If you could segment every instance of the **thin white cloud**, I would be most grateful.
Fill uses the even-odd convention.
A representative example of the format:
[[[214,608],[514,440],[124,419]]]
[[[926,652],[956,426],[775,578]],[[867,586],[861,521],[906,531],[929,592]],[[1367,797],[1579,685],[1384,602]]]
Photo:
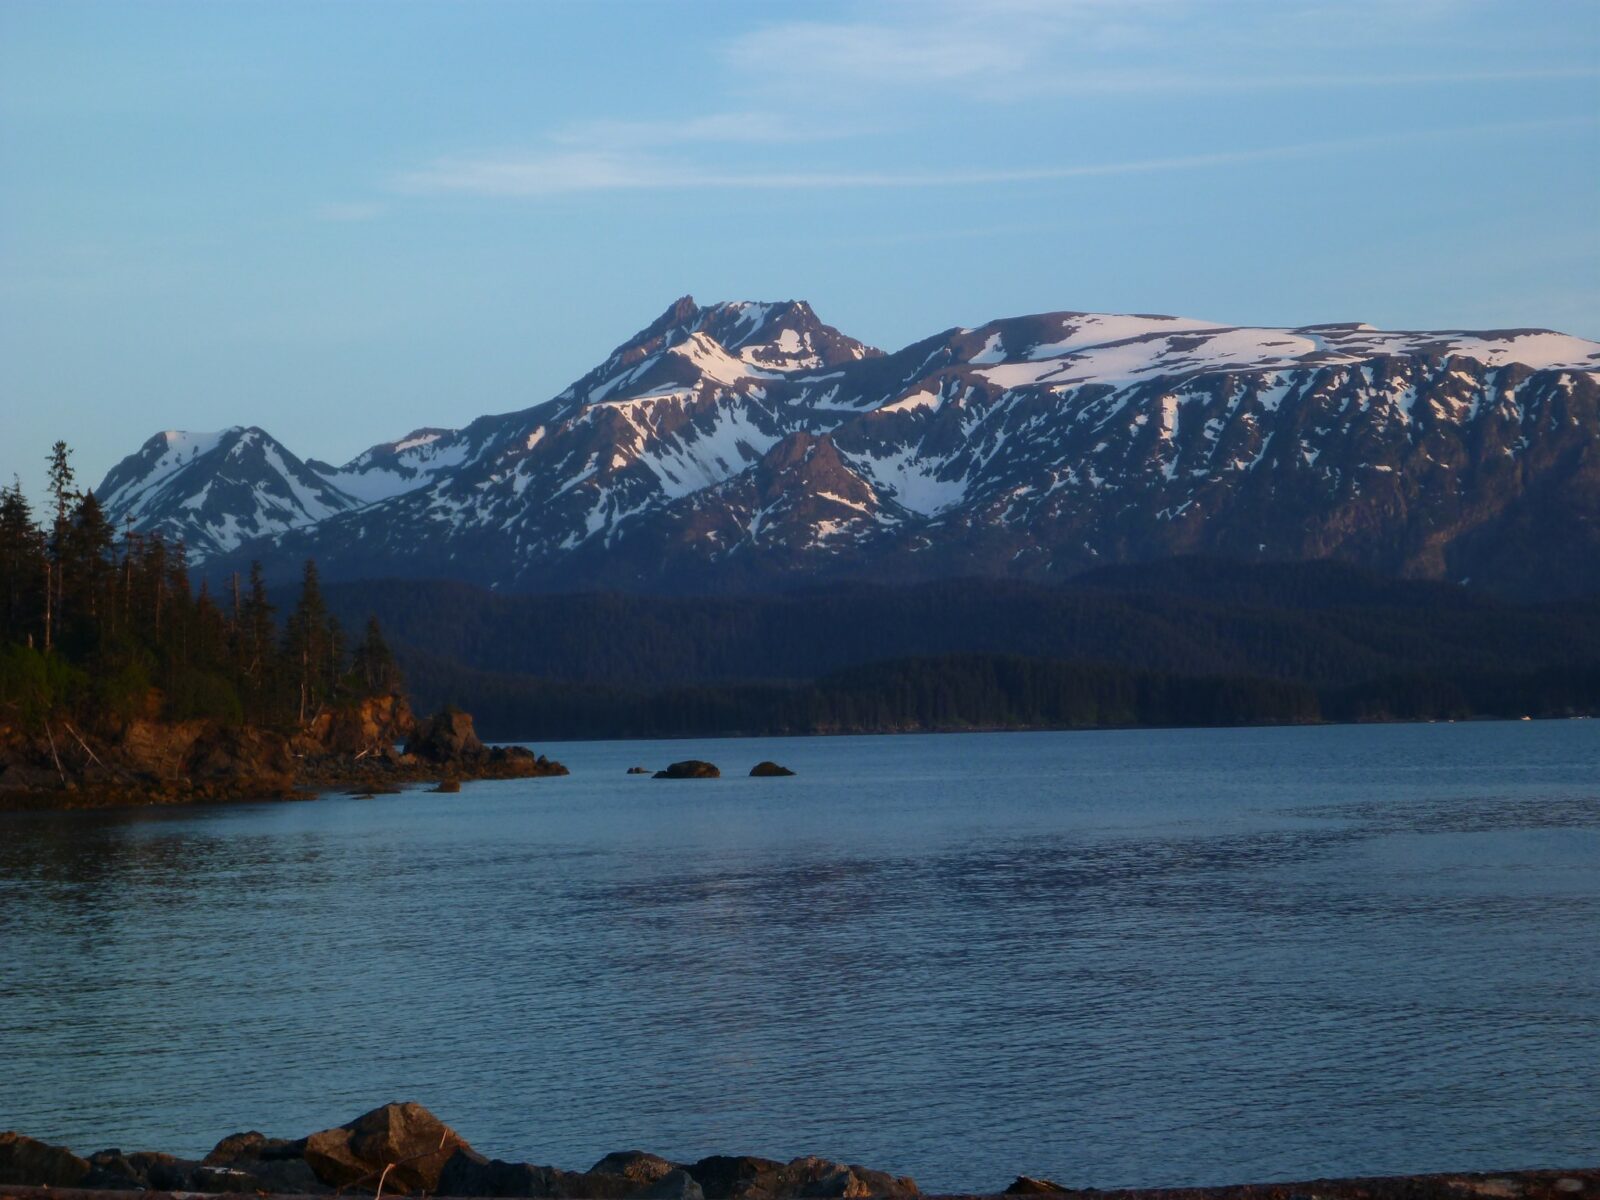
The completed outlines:
[[[730,170],[636,154],[603,151],[441,159],[398,177],[393,184],[400,192],[510,198],[608,191],[866,189],[979,186],[1193,170],[1340,154],[1378,147],[1472,137],[1517,135],[1596,126],[1600,118],[1579,117],[1532,121],[1486,123],[1469,126],[1316,141],[1249,149],[1084,164],[888,171],[752,171]]]
[[[623,120],[590,120],[569,125],[549,135],[549,140],[558,145],[580,147],[587,151],[631,149],[636,147],[681,144],[779,144],[821,141],[865,132],[858,127],[821,126],[809,120],[769,111],[732,111],[675,119]]]
[[[315,214],[318,220],[330,222],[357,222],[375,219],[383,213],[383,205],[369,202],[337,202],[323,204],[318,207]]]
[[[1370,51],[1381,47],[1396,64],[1436,61],[1451,27],[1450,14],[1467,0],[1370,0],[1333,6],[1304,0],[1228,6],[1235,21],[1220,27],[1206,7],[1189,0],[987,0],[981,6],[955,0],[921,0],[880,8],[874,20],[790,20],[767,25],[727,39],[721,49],[722,60],[754,88],[792,96],[822,96],[833,102],[938,91],[1007,102],[1030,96],[1166,92],[1196,94],[1223,92],[1466,85],[1600,77],[1593,63],[1504,66],[1487,62],[1441,71],[1377,65],[1347,72],[1293,70],[1306,46],[1363,48],[1362,62],[1381,63]],[[1205,39],[1212,61],[1204,72],[1186,68],[1197,36]]]

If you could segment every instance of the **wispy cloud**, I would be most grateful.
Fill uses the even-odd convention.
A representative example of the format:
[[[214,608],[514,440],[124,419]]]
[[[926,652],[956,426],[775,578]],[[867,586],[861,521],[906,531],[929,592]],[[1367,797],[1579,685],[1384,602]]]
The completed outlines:
[[[758,90],[844,99],[876,95],[940,92],[1004,101],[1032,95],[1223,92],[1457,85],[1600,78],[1593,63],[1508,67],[1486,62],[1450,70],[1415,69],[1412,63],[1434,61],[1451,12],[1465,0],[1411,0],[1406,4],[1369,0],[1330,10],[1326,4],[1294,0],[1252,6],[1232,5],[1227,32],[1194,0],[990,0],[981,6],[944,0],[923,0],[884,7],[871,19],[779,21],[732,37],[720,48],[723,61]],[[1285,70],[1272,64],[1294,59],[1307,46],[1336,47],[1344,43],[1363,47],[1365,68],[1352,71]],[[1195,38],[1204,38],[1210,52],[1210,70],[1185,69]],[[1390,52],[1387,66],[1373,48]]]
[[[678,119],[619,120],[603,119],[573,123],[551,133],[548,140],[557,145],[581,147],[584,151],[633,149],[637,147],[688,144],[769,145],[822,141],[863,132],[861,126],[820,125],[814,120],[775,112],[758,110],[719,112]]]
[[[373,220],[384,212],[383,205],[371,202],[336,202],[321,204],[315,211],[316,218],[321,221],[346,223]]]
[[[1028,165],[1015,167],[872,171],[743,171],[610,150],[441,159],[398,177],[393,185],[402,192],[510,198],[607,191],[864,189],[962,187],[1199,170],[1291,159],[1337,155],[1380,147],[1466,138],[1521,135],[1596,126],[1600,118],[1586,116],[1522,122],[1500,122],[1186,155],[1157,156],[1097,163]]]

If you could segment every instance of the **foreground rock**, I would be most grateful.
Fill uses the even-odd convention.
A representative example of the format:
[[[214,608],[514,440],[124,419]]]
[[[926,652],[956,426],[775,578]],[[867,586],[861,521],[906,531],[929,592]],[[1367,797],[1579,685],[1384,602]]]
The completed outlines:
[[[394,792],[400,784],[430,781],[520,778],[566,775],[566,767],[521,747],[486,747],[474,732],[471,715],[452,708],[417,722],[403,696],[383,696],[317,715],[295,734],[210,720],[162,721],[139,715],[104,730],[86,730],[60,718],[48,719],[35,732],[0,723],[0,809],[92,807],[308,797],[312,792],[339,789],[366,796]]]
[[[635,1149],[607,1154],[585,1172],[486,1158],[423,1106],[392,1102],[346,1123],[289,1141],[252,1131],[227,1136],[200,1163],[148,1151],[102,1150],[86,1158],[16,1133],[0,1133],[0,1195],[12,1200],[92,1200],[108,1191],[144,1191],[146,1200],[164,1200],[172,1194],[369,1195],[381,1188],[384,1194],[478,1197],[569,1197],[575,1200],[809,1200],[813,1198],[918,1197],[918,1185],[910,1178],[814,1156],[782,1161],[758,1157],[713,1155],[685,1165]],[[1074,1190],[1048,1179],[1019,1176],[1004,1190],[1006,1195],[1072,1194],[1103,1200],[1437,1200],[1600,1200],[1600,1167],[1589,1168],[1340,1179],[1305,1182],[1154,1190]]]
[[[442,1167],[459,1151],[471,1151],[465,1140],[420,1105],[414,1103],[388,1104],[341,1126],[311,1134],[306,1138],[302,1157],[320,1182],[342,1189],[365,1185],[376,1191],[379,1180],[396,1191],[437,1193]]]
[[[1003,1195],[1032,1195],[1065,1193],[1071,1189],[1050,1180],[1020,1175],[1004,1190]]]
[[[691,759],[673,763],[663,770],[655,772],[653,779],[695,779],[720,778],[720,771],[714,764],[701,760]]]
[[[713,1156],[688,1165],[636,1150],[609,1153],[585,1172],[489,1158],[475,1151],[461,1136],[418,1103],[390,1103],[337,1126],[293,1140],[270,1138],[255,1130],[226,1136],[201,1163],[149,1152],[101,1151],[87,1159],[16,1133],[0,1134],[0,1187],[213,1193],[321,1194],[375,1192],[381,1178],[384,1192],[472,1197],[570,1197],[577,1200],[798,1200],[802,1197],[906,1197],[919,1195],[913,1180],[812,1156],[784,1163],[769,1159]]]
[[[793,776],[797,773],[772,761],[768,760],[756,764],[748,774],[752,777],[780,777]]]

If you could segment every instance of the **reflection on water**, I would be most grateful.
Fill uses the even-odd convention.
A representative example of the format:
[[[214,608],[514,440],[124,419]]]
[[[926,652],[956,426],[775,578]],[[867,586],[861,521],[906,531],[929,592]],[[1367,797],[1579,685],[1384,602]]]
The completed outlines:
[[[1017,1170],[1098,1186],[1561,1164],[1600,1159],[1600,723],[704,742],[691,747],[730,775],[719,782],[661,783],[623,775],[626,765],[685,757],[684,744],[596,743],[547,748],[575,769],[568,779],[474,785],[464,793],[172,811],[0,817],[0,1123],[88,1150],[110,1143],[197,1153],[239,1128],[298,1135],[395,1097],[420,1099],[489,1153],[582,1168],[608,1150],[639,1146],[672,1156],[825,1153],[916,1176],[926,1188],[1000,1188]],[[793,780],[734,777],[767,756],[799,769]]]

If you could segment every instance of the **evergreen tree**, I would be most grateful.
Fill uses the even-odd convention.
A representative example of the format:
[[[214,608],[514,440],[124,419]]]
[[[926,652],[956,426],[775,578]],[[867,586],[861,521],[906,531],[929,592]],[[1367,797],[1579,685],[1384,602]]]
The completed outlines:
[[[73,486],[75,474],[68,460],[71,452],[65,441],[57,440],[48,458],[48,489],[55,509],[53,525],[49,543],[50,557],[46,570],[45,645],[47,651],[53,646],[53,630],[60,625],[64,577],[62,557],[68,526],[68,516],[74,495]]]
[[[0,493],[0,640],[31,644],[40,630],[37,618],[42,615],[43,593],[39,584],[46,565],[44,549],[31,509],[19,481],[15,480],[11,486]]]
[[[326,664],[330,653],[328,612],[321,591],[315,561],[308,559],[304,565],[300,598],[286,625],[284,654],[294,674],[297,692],[298,722],[303,725],[325,699]]]
[[[260,562],[255,560],[251,566],[248,592],[241,605],[237,631],[235,635],[237,674],[242,682],[242,689],[248,712],[258,716],[266,711],[271,702],[273,691],[278,681],[273,669],[276,659],[274,644],[275,632],[274,607],[268,602]]]
[[[378,618],[374,615],[369,615],[362,640],[355,649],[353,667],[357,684],[365,696],[379,696],[399,692],[404,684],[395,658],[383,634]]]

